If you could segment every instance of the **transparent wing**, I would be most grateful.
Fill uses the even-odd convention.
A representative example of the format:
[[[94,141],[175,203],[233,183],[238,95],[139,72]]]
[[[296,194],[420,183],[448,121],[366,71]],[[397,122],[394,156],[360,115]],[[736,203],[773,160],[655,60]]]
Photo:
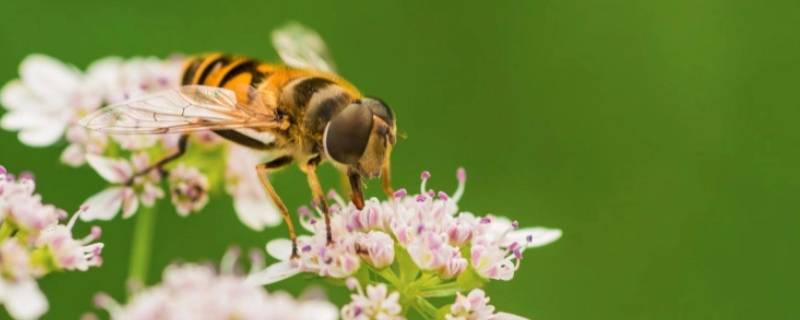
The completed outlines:
[[[277,29],[272,32],[272,36],[273,44],[277,52],[286,65],[297,68],[308,69],[312,69],[321,71],[335,73],[335,66],[324,42],[319,35],[313,30],[295,22],[293,22]]]
[[[255,110],[245,105],[237,103],[235,93],[228,89],[193,85],[163,91],[104,107],[90,114],[81,120],[80,124],[90,129],[113,134],[159,134],[195,131],[209,129],[265,128],[273,128],[279,126],[274,115]]]

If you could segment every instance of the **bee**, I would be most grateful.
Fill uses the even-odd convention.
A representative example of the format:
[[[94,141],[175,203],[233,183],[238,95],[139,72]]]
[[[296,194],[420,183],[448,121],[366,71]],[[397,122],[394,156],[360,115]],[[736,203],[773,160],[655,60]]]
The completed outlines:
[[[242,56],[214,53],[188,58],[182,71],[180,87],[104,107],[82,119],[81,124],[90,129],[112,134],[158,134],[181,133],[177,151],[134,175],[142,175],[154,170],[161,170],[163,166],[184,154],[187,148],[189,132],[209,130],[234,143],[253,149],[268,152],[272,160],[258,165],[255,170],[263,187],[280,212],[286,224],[293,244],[292,257],[297,257],[296,233],[288,210],[269,180],[269,173],[294,163],[306,174],[314,205],[324,213],[328,244],[332,243],[328,205],[316,172],[319,165],[328,160],[349,181],[350,197],[357,208],[363,208],[362,178],[382,178],[382,189],[389,195],[393,194],[390,177],[390,156],[396,141],[396,120],[393,111],[382,100],[362,95],[355,86],[335,73],[327,48],[317,33],[298,24],[291,24],[272,33],[273,43],[284,64],[272,64]]]

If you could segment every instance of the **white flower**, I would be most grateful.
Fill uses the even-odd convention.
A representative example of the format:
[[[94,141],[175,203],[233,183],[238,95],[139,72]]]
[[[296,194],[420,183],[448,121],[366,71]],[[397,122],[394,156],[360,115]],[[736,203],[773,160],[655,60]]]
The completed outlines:
[[[147,207],[153,206],[156,199],[164,197],[164,192],[158,185],[162,175],[157,170],[153,170],[143,175],[134,177],[135,173],[147,168],[150,164],[149,158],[145,153],[134,154],[130,162],[120,159],[112,159],[94,155],[87,155],[87,162],[100,176],[114,185],[87,199],[85,205],[90,208],[81,214],[81,219],[85,221],[100,220],[109,220],[115,217],[122,208],[123,218],[127,218],[133,215],[138,208],[140,200]]]
[[[149,319],[196,319],[200,320],[231,319],[259,319],[265,320],[276,319],[319,320],[337,319],[337,309],[330,303],[318,300],[299,301],[284,293],[268,293],[261,288],[246,284],[243,278],[236,275],[227,273],[217,274],[212,267],[193,264],[168,266],[164,271],[162,283],[137,293],[125,306],[119,305],[108,297],[101,295],[96,301],[99,306],[108,309],[112,319],[128,320]]]
[[[278,209],[265,192],[255,171],[256,166],[266,160],[257,153],[241,146],[229,145],[226,173],[226,191],[232,196],[236,214],[245,225],[255,230],[259,231],[268,226],[275,226],[282,221]]]
[[[93,63],[87,70],[88,80],[93,87],[98,87],[103,94],[104,100],[109,103],[114,103],[134,98],[143,94],[160,90],[174,88],[179,85],[179,78],[183,61],[179,58],[166,60],[153,57],[136,57],[125,60],[119,57],[107,57]]]
[[[209,201],[208,193],[209,184],[208,178],[193,167],[189,167],[179,164],[175,169],[171,170],[169,176],[170,190],[172,202],[174,204],[179,215],[185,216],[192,212],[200,211]]]
[[[90,130],[81,126],[74,125],[68,128],[66,132],[66,139],[69,143],[62,153],[60,160],[66,164],[75,167],[81,166],[85,163],[87,154],[101,155],[104,152],[108,144],[108,138],[106,134]]]
[[[127,60],[115,57],[110,57],[95,62],[89,68],[83,86],[108,103],[112,103],[135,97],[150,92],[177,87],[177,79],[180,72],[180,62],[176,60],[161,60],[154,58],[134,58]],[[84,164],[86,154],[102,155],[108,144],[108,136],[102,133],[91,131],[79,125],[69,125],[66,137],[70,145],[62,152],[61,161],[72,166],[79,166]],[[110,137],[123,149],[135,151],[151,147],[161,138],[153,135],[114,135]]]
[[[80,116],[100,106],[101,99],[96,90],[91,87],[82,73],[75,68],[45,55],[34,54],[25,58],[20,66],[20,80],[14,80],[6,84],[0,93],[0,101],[8,110],[0,122],[2,128],[8,130],[19,131],[18,137],[22,143],[32,146],[47,146],[53,144],[61,138],[68,125],[75,123]]]
[[[517,230],[515,223],[501,217],[487,216],[480,219],[480,223],[473,238],[470,255],[472,265],[478,274],[485,278],[500,280],[511,280],[519,264],[525,249],[546,245],[560,238],[561,230],[544,228],[540,227]]]
[[[486,279],[510,280],[519,266],[525,248],[541,246],[556,240],[561,234],[560,230],[541,228],[517,229],[515,224],[504,218],[492,216],[476,217],[469,213],[459,212],[455,196],[451,197],[442,192],[437,193],[424,187],[431,174],[425,171],[422,175],[421,194],[409,195],[402,189],[397,191],[393,200],[381,202],[374,198],[366,201],[363,209],[359,210],[351,203],[345,204],[335,192],[330,196],[338,202],[330,206],[331,230],[334,241],[333,245],[327,245],[325,225],[320,215],[313,216],[310,210],[304,209],[299,212],[301,225],[312,234],[298,236],[299,259],[290,260],[291,242],[282,238],[267,243],[267,251],[280,262],[251,277],[251,282],[263,284],[272,283],[301,272],[310,272],[324,277],[345,278],[357,271],[362,260],[378,269],[384,268],[393,263],[396,245],[407,253],[418,269],[435,273],[442,280],[453,279],[471,267],[478,275]],[[463,194],[466,175],[462,169],[458,173],[459,186],[454,194],[459,197]]]
[[[31,177],[24,177],[17,179],[7,173],[4,167],[0,166],[0,302],[14,319],[37,319],[48,309],[47,301],[35,280],[53,271],[76,270],[84,271],[92,266],[97,266],[101,264],[100,253],[103,243],[91,243],[100,236],[100,227],[93,227],[90,235],[78,240],[72,238],[71,230],[79,214],[75,213],[66,225],[59,224],[59,219],[67,215],[63,210],[41,202],[41,196],[35,193],[35,183]]]
[[[498,313],[494,313],[495,307],[488,304],[490,300],[482,289],[474,289],[466,296],[458,293],[455,301],[450,308],[450,313],[444,316],[446,320],[525,320],[526,318],[502,312]]]
[[[356,241],[356,252],[360,254],[362,258],[377,269],[382,269],[392,264],[394,260],[394,242],[388,234],[378,231],[372,231],[370,232],[359,236]]]
[[[348,286],[356,288],[356,293],[352,294],[350,303],[342,307],[341,312],[341,316],[343,320],[384,320],[405,319],[402,315],[402,308],[399,302],[400,297],[398,292],[389,293],[386,284],[368,285],[365,293],[356,280],[352,278],[348,280]]]
[[[10,220],[18,227],[34,236],[38,235],[45,228],[58,222],[59,219],[66,217],[66,213],[52,205],[43,204],[40,195],[34,193],[35,189],[35,183],[33,179],[29,178],[24,178],[16,179],[9,175],[5,174],[0,174],[0,216]]]
[[[43,293],[39,289],[37,283],[33,279],[29,279],[18,281],[7,281],[0,277],[0,304],[3,304],[11,317],[18,320],[31,319],[36,319],[42,316],[46,312],[49,307],[47,300]]]
[[[32,277],[40,276],[44,271],[30,264],[30,257],[27,248],[14,239],[5,239],[0,245],[0,274],[6,275],[10,280],[15,281],[23,280]]]
[[[53,225],[44,230],[41,235],[37,240],[37,247],[48,248],[54,262],[58,268],[66,270],[73,270],[86,271],[89,267],[102,265],[102,260],[100,254],[103,247],[103,243],[93,243],[93,241],[99,238],[102,230],[98,227],[93,227],[89,235],[82,239],[73,239],[71,230],[80,214],[76,213],[70,220],[67,225]]]

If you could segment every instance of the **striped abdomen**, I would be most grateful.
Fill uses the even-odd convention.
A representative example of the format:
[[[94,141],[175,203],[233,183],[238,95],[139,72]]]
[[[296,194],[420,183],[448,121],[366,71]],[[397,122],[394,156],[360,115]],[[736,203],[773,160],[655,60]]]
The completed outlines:
[[[235,91],[239,99],[245,98],[250,87],[255,87],[271,75],[277,68],[277,66],[266,64],[250,58],[216,53],[195,57],[188,60],[184,67],[181,79],[182,85],[204,85],[218,87],[222,87]]]
[[[320,72],[293,69],[283,66],[264,63],[251,58],[215,53],[192,58],[186,63],[182,76],[182,85],[203,85],[227,88],[235,92],[240,102],[248,102],[251,98],[248,93],[251,87],[261,91],[273,91],[273,96],[278,100],[274,102],[279,112],[289,117],[293,132],[286,132],[286,140],[290,140],[294,136],[298,136],[305,140],[303,144],[305,150],[313,153],[318,145],[316,140],[320,140],[325,126],[330,119],[354,99],[360,98],[360,93],[348,82],[334,75]],[[228,130],[216,132],[228,139],[252,148],[263,149],[272,148],[272,144],[257,136],[250,130]]]

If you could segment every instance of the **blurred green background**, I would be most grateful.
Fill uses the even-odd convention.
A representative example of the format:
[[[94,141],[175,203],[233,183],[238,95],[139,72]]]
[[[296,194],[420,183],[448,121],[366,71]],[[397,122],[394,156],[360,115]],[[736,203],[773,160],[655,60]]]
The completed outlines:
[[[502,310],[540,319],[786,319],[795,317],[798,280],[797,194],[800,189],[800,130],[794,130],[800,117],[797,82],[800,69],[799,4],[795,1],[561,1],[551,0],[436,3],[432,1],[291,2],[197,1],[180,4],[167,1],[5,1],[0,12],[0,81],[17,78],[17,65],[28,53],[43,52],[83,68],[100,57],[227,51],[275,60],[268,38],[272,28],[293,19],[317,29],[328,43],[343,75],[367,92],[385,99],[399,115],[399,126],[408,138],[399,142],[394,159],[395,185],[417,187],[419,171],[432,170],[434,188],[453,189],[456,166],[466,166],[469,177],[463,210],[512,216],[523,224],[563,228],[565,237],[553,245],[528,252],[513,282],[495,282],[487,288],[494,304]],[[156,281],[163,267],[172,261],[218,260],[228,246],[260,247],[272,237],[285,235],[283,226],[257,234],[237,221],[227,197],[217,196],[202,213],[181,219],[164,204],[158,217],[150,282]],[[100,289],[122,298],[133,220],[104,222],[105,263],[102,268],[49,276],[40,282],[52,305],[46,319],[74,319],[91,308],[91,296]],[[106,185],[89,168],[72,169],[58,162],[61,147],[34,149],[20,145],[13,133],[1,132],[0,162],[12,171],[32,170],[45,200],[66,208],[75,208]],[[275,183],[292,209],[310,198],[301,174],[294,167],[279,174]],[[297,278],[269,288],[298,292],[308,283]],[[347,300],[343,287],[328,290],[338,304]],[[329,187],[339,183],[330,167],[322,175]],[[369,193],[378,194],[375,182]]]

